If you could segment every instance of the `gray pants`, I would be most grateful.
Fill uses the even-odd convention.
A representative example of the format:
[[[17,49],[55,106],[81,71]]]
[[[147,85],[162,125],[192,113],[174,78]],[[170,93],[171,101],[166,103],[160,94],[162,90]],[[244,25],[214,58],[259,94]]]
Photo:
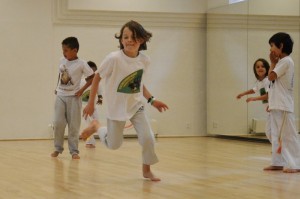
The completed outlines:
[[[154,142],[155,144],[154,135],[145,114],[142,106],[137,112],[130,120],[134,127],[137,133],[138,139],[139,144],[142,146],[142,150],[143,164],[150,165],[157,163],[158,159],[155,153],[154,148]],[[101,127],[98,131],[99,136],[101,140],[106,146],[107,148],[112,149],[118,149],[122,145],[123,139],[123,134],[124,128],[126,121],[119,121],[111,120],[107,119],[107,127]]]
[[[68,142],[69,150],[71,155],[79,153],[78,147],[79,139],[79,132],[81,120],[81,110],[82,102],[80,97],[72,96],[56,96],[55,107],[54,120],[53,124],[54,126],[54,146],[56,151],[62,153],[64,149],[63,145],[64,143],[64,135],[66,126],[68,123]]]

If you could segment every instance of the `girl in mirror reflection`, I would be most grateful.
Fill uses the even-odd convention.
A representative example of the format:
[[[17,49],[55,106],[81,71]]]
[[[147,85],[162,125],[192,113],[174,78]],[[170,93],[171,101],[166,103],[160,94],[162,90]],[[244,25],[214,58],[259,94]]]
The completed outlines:
[[[267,109],[268,105],[268,91],[270,83],[268,79],[268,74],[270,66],[268,62],[264,59],[262,58],[258,58],[254,63],[253,67],[253,71],[257,80],[255,86],[251,89],[243,92],[237,95],[237,99],[241,99],[244,95],[248,95],[253,94],[259,92],[260,95],[255,97],[250,97],[246,99],[246,103],[253,101],[260,101],[264,104],[266,109]],[[270,142],[271,142],[270,124],[269,123],[270,121],[269,114],[268,114],[265,131],[266,135]]]
[[[287,173],[294,173],[300,171],[300,144],[299,135],[296,129],[294,111],[293,86],[294,88],[294,63],[290,55],[293,49],[293,41],[289,34],[281,32],[275,34],[269,39],[270,49],[270,59],[271,63],[268,77],[271,82],[269,90],[269,107],[271,124],[272,142],[272,154],[271,165],[263,169],[266,170],[282,170]]]

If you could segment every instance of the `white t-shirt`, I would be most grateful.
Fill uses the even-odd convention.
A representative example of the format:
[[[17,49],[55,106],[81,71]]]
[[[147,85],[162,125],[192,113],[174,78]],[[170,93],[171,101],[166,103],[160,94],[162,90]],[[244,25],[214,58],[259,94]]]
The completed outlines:
[[[279,61],[276,65],[273,71],[277,74],[277,79],[271,83],[269,91],[269,109],[272,110],[276,109],[290,112],[294,112],[293,90],[294,85],[294,63],[291,57],[287,56],[283,58],[279,60]]]
[[[99,73],[100,77],[105,81],[104,98],[106,102],[107,106],[106,115],[108,119],[121,121],[125,121],[131,118],[138,110],[143,104],[142,100],[143,98],[143,88],[144,76],[150,63],[149,57],[141,53],[135,58],[131,58],[125,55],[122,50],[120,50],[111,53],[104,59],[96,73]]]
[[[56,89],[57,93],[57,95],[62,96],[74,96],[77,91],[80,90],[80,84],[82,76],[86,77],[90,76],[94,73],[93,71],[87,63],[86,61],[79,59],[74,60],[70,61],[65,58],[60,59],[59,70],[59,81],[58,85]]]
[[[257,80],[255,86],[254,85],[253,90],[256,94],[259,90],[260,97],[261,96],[265,94],[268,93],[269,88],[270,84],[270,80],[269,82],[268,77],[266,77],[261,81]],[[263,100],[262,103],[264,104],[268,103],[268,100]]]

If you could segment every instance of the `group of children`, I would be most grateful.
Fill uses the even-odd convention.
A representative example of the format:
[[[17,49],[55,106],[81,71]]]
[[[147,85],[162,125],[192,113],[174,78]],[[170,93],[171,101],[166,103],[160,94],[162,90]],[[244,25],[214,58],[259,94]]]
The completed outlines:
[[[293,92],[294,82],[294,63],[290,55],[293,49],[293,41],[289,34],[281,32],[275,34],[269,39],[270,49],[270,65],[266,60],[262,59],[256,60],[253,67],[254,73],[257,79],[257,82],[254,88],[239,94],[237,97],[239,100],[242,96],[255,93],[259,91],[261,96],[248,98],[246,102],[261,100],[266,104],[266,110],[268,114],[266,125],[266,135],[272,145],[272,152],[271,165],[264,168],[264,170],[281,170],[287,173],[293,173],[300,172],[300,141],[298,133],[296,129],[295,121]]]
[[[76,37],[68,37],[62,41],[62,48],[64,57],[60,60],[58,84],[55,92],[56,96],[54,116],[54,145],[55,149],[51,156],[56,157],[63,152],[64,132],[67,124],[68,126],[68,144],[70,153],[73,159],[80,159],[78,147],[79,139],[79,132],[81,120],[82,95],[87,88],[91,86],[88,99],[88,102],[83,111],[83,118],[89,122],[88,128],[84,129],[80,136],[84,140],[92,140],[93,134],[97,132],[102,143],[109,149],[116,149],[121,146],[123,139],[123,132],[126,121],[130,120],[136,130],[138,137],[138,141],[142,148],[143,176],[153,181],[158,181],[161,179],[154,175],[149,166],[159,162],[154,149],[154,136],[144,110],[143,96],[152,107],[154,107],[160,112],[166,111],[168,107],[166,104],[154,98],[144,83],[144,76],[147,72],[149,67],[150,61],[149,57],[140,52],[147,49],[147,43],[153,35],[142,27],[142,25],[134,21],[128,21],[121,29],[119,34],[114,36],[119,42],[120,46],[120,50],[110,53],[102,62],[99,68],[92,62],[88,63],[78,57],[79,43]],[[101,97],[102,93],[98,92],[100,80],[105,81],[104,91],[103,95],[106,105],[107,126],[102,126],[99,121],[96,105],[97,101],[95,96]],[[93,141],[91,143],[87,142],[86,145],[90,147],[95,146]],[[80,87],[80,83],[83,75],[85,79]],[[102,98],[98,98],[98,103],[102,103]]]
[[[126,121],[130,120],[138,134],[138,141],[142,148],[143,176],[153,181],[161,180],[152,173],[149,166],[158,162],[154,147],[154,136],[144,111],[143,98],[160,112],[166,111],[169,107],[164,103],[154,98],[144,83],[144,78],[150,63],[150,58],[140,52],[147,49],[147,43],[153,35],[137,22],[129,20],[121,29],[119,34],[115,35],[120,45],[120,50],[108,54],[98,69],[94,62],[86,62],[78,57],[79,43],[76,37],[68,37],[62,41],[62,48],[64,57],[60,60],[58,83],[55,93],[56,95],[54,117],[54,145],[55,149],[51,156],[56,157],[63,152],[64,134],[66,125],[68,125],[68,147],[73,159],[80,159],[78,147],[81,118],[82,96],[85,90],[92,86],[86,98],[87,104],[83,110],[83,117],[89,124],[80,135],[83,140],[88,140],[86,147],[94,147],[93,134],[97,132],[101,141],[108,149],[118,149],[123,141],[123,132]],[[260,92],[260,96],[248,98],[246,102],[261,100],[265,103],[268,114],[266,129],[266,134],[272,145],[272,164],[263,170],[282,170],[289,173],[300,172],[300,143],[296,129],[295,123],[293,93],[294,71],[294,63],[290,56],[293,48],[293,41],[288,34],[280,32],[274,35],[269,39],[270,49],[270,64],[264,59],[257,59],[252,67],[257,80],[255,87],[238,95],[238,100],[245,95]],[[107,126],[102,126],[99,121],[96,104],[102,104],[102,90],[99,94],[99,84],[105,80],[104,92],[106,107]],[[81,83],[82,75],[86,79]]]

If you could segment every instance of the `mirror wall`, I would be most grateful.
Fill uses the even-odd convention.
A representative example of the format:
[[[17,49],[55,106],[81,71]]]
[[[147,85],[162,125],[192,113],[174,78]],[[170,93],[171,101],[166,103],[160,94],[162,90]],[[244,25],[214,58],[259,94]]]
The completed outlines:
[[[254,126],[259,132],[259,125],[262,125],[267,115],[265,108],[261,101],[246,103],[246,96],[239,100],[235,99],[237,95],[242,92],[251,89],[255,85],[256,79],[253,70],[253,63],[259,58],[263,58],[269,61],[269,46],[268,41],[271,36],[278,32],[286,32],[290,34],[294,41],[293,53],[291,55],[295,63],[295,85],[294,90],[295,114],[297,126],[299,126],[299,48],[299,37],[300,33],[299,20],[299,0],[266,0],[262,1],[258,0],[249,0],[208,10],[207,17],[207,126],[208,134],[237,135],[245,135],[252,132]]]

